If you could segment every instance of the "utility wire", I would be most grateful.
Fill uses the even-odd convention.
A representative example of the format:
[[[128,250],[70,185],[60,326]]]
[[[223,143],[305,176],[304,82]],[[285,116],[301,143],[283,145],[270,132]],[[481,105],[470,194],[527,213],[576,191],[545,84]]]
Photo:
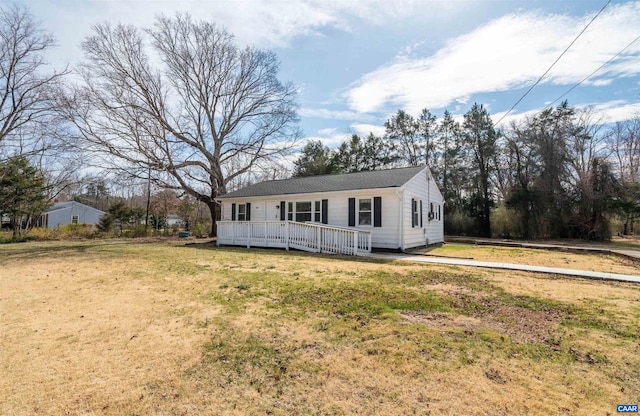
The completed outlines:
[[[580,81],[574,85],[564,93],[557,98],[552,102],[544,108],[549,108],[555,103],[571,92],[574,89],[580,85],[585,81],[601,70],[604,67],[610,63],[623,53],[626,50],[636,42],[640,40],[640,36],[638,36],[615,55],[606,62]]]
[[[593,22],[604,10],[609,4],[612,0],[608,0],[605,4],[583,29],[574,39],[560,55],[551,65],[537,80],[517,101],[498,121],[495,125],[499,125],[500,122],[531,92],[533,88],[541,82],[541,81],[550,71],[556,64],[566,53],[581,36]]]

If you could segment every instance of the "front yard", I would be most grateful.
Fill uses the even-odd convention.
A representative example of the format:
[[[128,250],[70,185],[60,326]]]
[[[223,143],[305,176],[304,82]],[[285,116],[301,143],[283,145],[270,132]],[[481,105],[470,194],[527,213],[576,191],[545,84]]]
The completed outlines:
[[[178,414],[199,415],[222,414],[400,414],[614,414],[618,403],[636,403],[640,397],[640,286],[513,272],[378,261],[272,250],[251,250],[160,242],[139,244],[132,241],[103,241],[0,244],[0,414],[22,415],[41,414]]]

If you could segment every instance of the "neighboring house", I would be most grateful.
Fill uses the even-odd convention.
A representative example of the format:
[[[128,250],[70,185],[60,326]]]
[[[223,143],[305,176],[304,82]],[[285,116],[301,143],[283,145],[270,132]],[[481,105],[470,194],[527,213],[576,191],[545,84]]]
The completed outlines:
[[[443,214],[443,198],[428,168],[423,166],[337,175],[328,175],[262,182],[218,197],[222,207],[222,221],[218,221],[218,244],[296,248],[311,251],[335,252],[347,254],[364,254],[374,248],[401,250],[444,242]]]
[[[69,224],[98,224],[100,219],[105,213],[105,212],[75,201],[68,201],[55,203],[48,211],[42,214],[35,226],[53,229],[59,226]]]
[[[184,226],[184,220],[179,215],[175,214],[168,214],[166,221],[167,225],[167,226],[171,227],[172,226],[176,226],[181,227],[179,226]]]

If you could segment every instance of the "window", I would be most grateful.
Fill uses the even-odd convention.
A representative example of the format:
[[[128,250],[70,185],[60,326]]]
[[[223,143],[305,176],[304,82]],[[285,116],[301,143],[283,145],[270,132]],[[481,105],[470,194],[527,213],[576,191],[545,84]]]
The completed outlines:
[[[315,201],[314,204],[314,222],[321,222],[321,201]]]
[[[72,215],[71,218],[71,224],[78,224],[79,222],[79,215]]]
[[[287,220],[289,221],[293,221],[293,214],[294,216],[293,207],[293,202],[288,202]]]
[[[297,222],[310,222],[312,217],[312,204],[309,200],[309,202],[296,202],[295,218]]]
[[[239,204],[238,206],[238,210],[237,221],[246,221],[246,204]]]
[[[372,225],[372,203],[370,198],[365,199],[359,199],[358,212],[359,216],[358,225]]]
[[[412,199],[412,227],[415,227],[419,225],[419,218],[418,201],[414,199]]]
[[[429,218],[431,220],[441,220],[441,208],[440,204],[434,203],[430,203],[430,207]]]

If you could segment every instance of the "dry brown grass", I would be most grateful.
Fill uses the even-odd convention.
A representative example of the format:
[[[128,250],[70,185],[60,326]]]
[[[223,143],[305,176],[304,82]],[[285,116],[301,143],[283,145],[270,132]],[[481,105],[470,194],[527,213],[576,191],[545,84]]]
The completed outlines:
[[[617,403],[635,402],[640,396],[640,290],[638,286],[532,274],[362,260],[271,251],[110,241],[0,245],[0,414],[22,415],[95,414],[203,414],[390,414],[613,414]]]
[[[614,255],[583,254],[536,249],[504,247],[497,247],[478,245],[448,243],[440,247],[426,251],[430,254],[436,255],[460,257],[483,261],[531,265],[613,273],[636,275],[640,274],[639,264],[629,259]]]

